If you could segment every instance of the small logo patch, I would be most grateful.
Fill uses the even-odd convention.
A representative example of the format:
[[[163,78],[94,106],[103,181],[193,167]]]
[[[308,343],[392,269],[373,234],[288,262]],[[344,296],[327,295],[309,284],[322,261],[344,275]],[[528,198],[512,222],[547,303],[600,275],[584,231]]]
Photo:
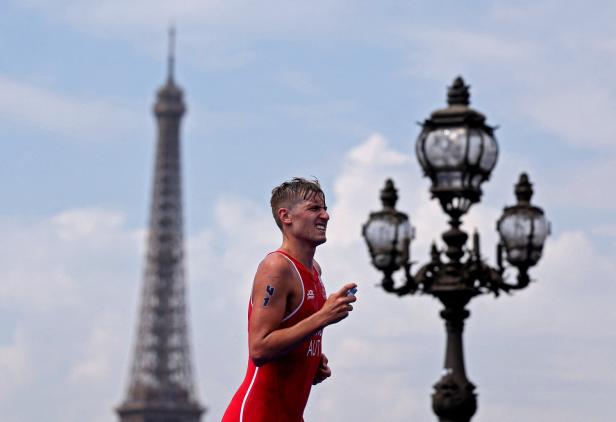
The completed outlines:
[[[314,299],[315,295],[313,291],[314,290],[308,290],[307,295],[307,299],[312,300],[310,299]]]

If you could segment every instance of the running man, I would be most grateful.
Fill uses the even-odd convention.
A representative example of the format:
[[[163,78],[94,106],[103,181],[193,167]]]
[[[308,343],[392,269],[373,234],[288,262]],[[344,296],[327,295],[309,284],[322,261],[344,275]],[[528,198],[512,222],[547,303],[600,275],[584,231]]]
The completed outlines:
[[[282,244],[279,249],[268,254],[259,265],[254,280],[248,312],[248,333],[249,359],[245,379],[233,397],[223,417],[222,422],[303,422],[303,414],[312,385],[320,383],[332,374],[326,357],[322,352],[323,329],[346,318],[352,310],[356,298],[350,290],[357,288],[355,283],[345,284],[335,293],[327,297],[321,278],[321,270],[314,258],[316,247],[326,241],[326,229],[329,218],[324,195],[317,180],[295,178],[273,189],[271,203],[274,220],[282,232]]]

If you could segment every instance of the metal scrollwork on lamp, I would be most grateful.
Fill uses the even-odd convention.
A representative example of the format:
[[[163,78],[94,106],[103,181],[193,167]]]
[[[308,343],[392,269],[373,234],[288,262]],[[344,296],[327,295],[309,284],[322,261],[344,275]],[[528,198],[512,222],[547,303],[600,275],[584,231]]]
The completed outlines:
[[[446,247],[440,250],[435,243],[431,246],[430,261],[411,274],[410,243],[415,235],[407,214],[394,209],[398,196],[392,180],[388,179],[381,193],[382,210],[371,214],[362,231],[375,267],[383,272],[382,286],[386,291],[400,296],[418,293],[433,295],[443,303],[444,307],[440,314],[446,323],[447,342],[443,377],[435,384],[432,399],[432,408],[442,422],[468,422],[477,410],[475,387],[467,378],[463,358],[462,336],[464,321],[471,313],[465,307],[473,297],[485,293],[498,294],[526,287],[530,281],[528,270],[537,263],[541,256],[544,243],[550,231],[550,226],[542,210],[529,203],[533,192],[527,175],[523,173],[515,187],[517,204],[505,208],[496,226],[501,239],[497,247],[497,264],[495,268],[486,263],[481,254],[479,236],[476,231],[473,235],[471,248],[467,248],[468,234],[460,229],[461,219],[473,204],[479,202],[482,194],[481,185],[489,179],[498,159],[498,145],[494,134],[495,128],[486,124],[484,115],[469,107],[469,91],[462,78],[458,77],[448,91],[448,107],[436,111],[424,122],[416,144],[416,154],[424,173],[433,182],[430,190],[432,197],[438,199],[443,211],[450,217],[449,228],[441,235]],[[518,271],[516,284],[509,283],[506,278],[503,257]],[[405,275],[403,283],[397,287],[392,275],[402,267]]]

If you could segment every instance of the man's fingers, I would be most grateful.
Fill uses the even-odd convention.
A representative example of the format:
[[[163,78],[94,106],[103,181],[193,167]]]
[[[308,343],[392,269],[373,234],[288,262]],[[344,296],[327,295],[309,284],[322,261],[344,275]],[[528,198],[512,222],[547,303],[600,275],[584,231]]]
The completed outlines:
[[[355,287],[357,287],[357,284],[355,283],[347,283],[339,289],[336,293],[337,295],[346,296],[348,291],[349,290]]]
[[[327,378],[331,376],[331,370],[327,365],[328,360],[326,356],[322,355],[321,365],[318,370],[317,374],[315,376],[313,381],[313,385],[319,384]]]

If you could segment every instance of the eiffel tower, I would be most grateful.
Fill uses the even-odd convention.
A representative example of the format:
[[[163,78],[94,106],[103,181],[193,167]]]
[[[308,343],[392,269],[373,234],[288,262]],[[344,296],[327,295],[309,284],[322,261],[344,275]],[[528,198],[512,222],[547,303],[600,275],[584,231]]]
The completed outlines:
[[[174,59],[175,35],[173,27],[169,33],[169,51],[166,83],[159,89],[153,111],[158,123],[158,132],[146,259],[137,336],[126,398],[116,410],[121,422],[199,422],[205,410],[197,401],[190,356],[185,284],[184,279],[180,155],[180,121],[186,109],[182,91],[174,82]]]

